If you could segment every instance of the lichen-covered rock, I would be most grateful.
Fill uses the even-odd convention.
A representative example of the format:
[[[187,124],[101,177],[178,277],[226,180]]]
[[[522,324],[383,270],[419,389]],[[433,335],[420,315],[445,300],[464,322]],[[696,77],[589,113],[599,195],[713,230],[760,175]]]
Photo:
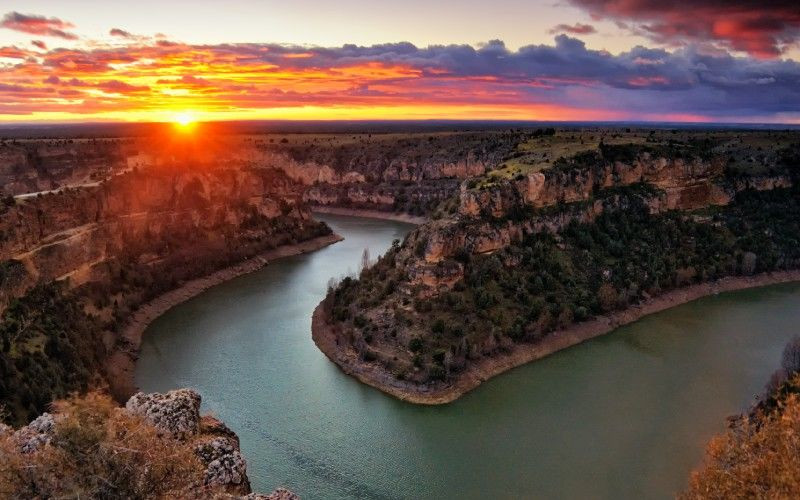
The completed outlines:
[[[289,490],[284,488],[278,488],[268,495],[252,493],[241,498],[241,500],[300,500],[300,497],[296,494]]]
[[[10,426],[0,423],[0,438],[2,438],[7,435],[11,433],[13,429]]]
[[[43,413],[29,424],[17,430],[13,435],[13,439],[23,453],[33,453],[51,442],[52,437],[55,426],[55,418],[49,413]]]
[[[143,417],[161,432],[168,433],[177,438],[184,439],[197,433],[200,421],[199,409],[201,402],[201,397],[197,392],[190,389],[178,389],[165,394],[157,393],[147,394],[140,392],[131,397],[126,404],[126,408],[129,412]]]
[[[202,462],[207,465],[216,460],[226,455],[231,454],[239,449],[238,448],[233,441],[223,437],[218,437],[201,443],[195,446],[195,452]]]
[[[244,492],[249,491],[249,482],[246,472],[246,462],[239,451],[238,443],[231,439],[224,437],[217,437],[201,443],[195,447],[195,452],[201,461],[206,467],[204,483],[210,486],[222,486],[228,489],[240,489]]]

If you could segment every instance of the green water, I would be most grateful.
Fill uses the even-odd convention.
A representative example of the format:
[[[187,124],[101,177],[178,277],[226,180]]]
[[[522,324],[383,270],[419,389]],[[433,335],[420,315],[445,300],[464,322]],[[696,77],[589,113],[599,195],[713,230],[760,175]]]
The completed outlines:
[[[409,225],[368,219],[322,216],[346,240],[320,251],[275,262],[261,271],[227,282],[169,311],[146,330],[136,380],[144,391],[163,391],[179,387],[195,387],[204,397],[204,408],[220,417],[239,434],[254,488],[265,492],[283,484],[307,499],[369,498],[668,498],[684,487],[689,470],[700,461],[706,440],[724,428],[724,418],[747,406],[779,362],[782,347],[793,334],[800,333],[800,285],[783,285],[710,297],[648,317],[609,334],[495,378],[453,404],[437,407],[414,406],[393,399],[344,375],[315,348],[310,336],[310,313],[324,295],[328,278],[356,269],[365,246],[376,256],[411,229]]]

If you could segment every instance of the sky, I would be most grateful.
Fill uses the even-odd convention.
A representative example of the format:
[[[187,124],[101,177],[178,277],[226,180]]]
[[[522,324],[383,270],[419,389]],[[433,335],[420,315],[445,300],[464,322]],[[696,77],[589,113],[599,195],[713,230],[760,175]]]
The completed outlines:
[[[154,1],[118,2],[89,0],[11,1],[0,4],[0,122],[79,121],[141,121],[263,119],[450,119],[800,123],[800,11],[795,0],[697,0],[691,3],[666,0],[476,0],[336,1]]]

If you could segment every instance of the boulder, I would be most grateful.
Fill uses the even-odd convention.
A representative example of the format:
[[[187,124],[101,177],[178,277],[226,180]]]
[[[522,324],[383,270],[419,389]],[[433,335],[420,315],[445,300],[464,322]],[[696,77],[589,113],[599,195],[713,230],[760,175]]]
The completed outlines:
[[[149,422],[159,431],[180,439],[184,439],[197,433],[199,428],[200,420],[199,410],[201,402],[201,397],[197,392],[190,389],[178,389],[165,394],[157,393],[147,394],[140,392],[131,397],[126,404],[126,408],[130,413],[144,417]]]

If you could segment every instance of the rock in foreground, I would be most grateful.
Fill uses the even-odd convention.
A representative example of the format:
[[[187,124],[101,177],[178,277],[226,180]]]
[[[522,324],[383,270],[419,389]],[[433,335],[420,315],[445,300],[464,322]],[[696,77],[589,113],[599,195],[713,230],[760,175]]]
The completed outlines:
[[[199,416],[201,396],[193,390],[182,389],[164,393],[136,393],[123,408],[118,407],[105,395],[93,394],[56,403],[54,412],[43,414],[28,425],[13,431],[7,428],[0,429],[0,452],[5,466],[0,468],[0,498],[67,497],[79,496],[89,498],[146,498],[161,497],[184,498],[244,498],[282,500],[295,500],[297,496],[282,487],[267,496],[251,493],[246,462],[240,451],[238,437],[225,424],[210,416]]]

